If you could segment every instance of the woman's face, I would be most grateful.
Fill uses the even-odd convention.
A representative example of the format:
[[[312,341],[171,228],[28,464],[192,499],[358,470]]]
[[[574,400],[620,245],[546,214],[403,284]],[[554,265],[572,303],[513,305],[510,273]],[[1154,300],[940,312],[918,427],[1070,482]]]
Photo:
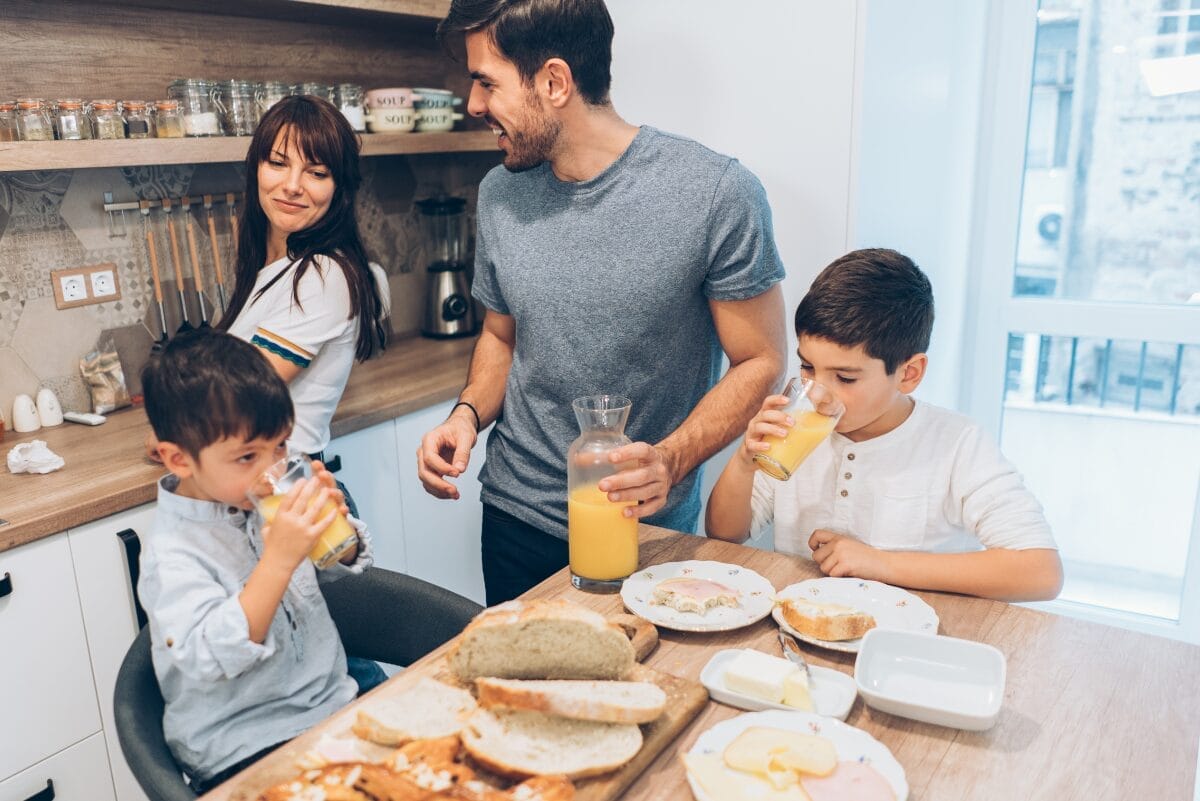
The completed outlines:
[[[321,220],[328,210],[336,188],[330,170],[324,165],[306,161],[288,135],[288,129],[284,128],[278,134],[269,157],[258,165],[258,199],[270,226],[269,234],[283,236],[309,228]]]

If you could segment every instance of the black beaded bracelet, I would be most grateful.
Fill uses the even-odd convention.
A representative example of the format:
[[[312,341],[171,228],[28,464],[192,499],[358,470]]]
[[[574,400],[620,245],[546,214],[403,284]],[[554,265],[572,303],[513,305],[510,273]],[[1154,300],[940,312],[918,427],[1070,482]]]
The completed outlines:
[[[466,401],[458,401],[453,408],[452,406],[451,415],[459,406],[465,406],[471,411],[475,418],[476,426],[476,432],[478,433],[481,429],[481,420],[478,412],[472,404]]]

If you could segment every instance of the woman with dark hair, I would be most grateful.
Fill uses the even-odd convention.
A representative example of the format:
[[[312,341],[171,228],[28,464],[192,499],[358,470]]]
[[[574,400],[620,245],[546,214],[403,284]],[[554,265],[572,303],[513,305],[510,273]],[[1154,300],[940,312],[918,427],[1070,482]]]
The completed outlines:
[[[295,425],[289,445],[297,450],[318,456],[330,442],[330,423],[355,359],[364,361],[385,347],[384,301],[361,242],[353,207],[360,182],[358,138],[339,111],[326,101],[310,96],[292,96],[279,101],[264,114],[251,140],[246,159],[246,190],[238,243],[235,286],[228,308],[218,327],[257,346],[289,386],[295,408]]]

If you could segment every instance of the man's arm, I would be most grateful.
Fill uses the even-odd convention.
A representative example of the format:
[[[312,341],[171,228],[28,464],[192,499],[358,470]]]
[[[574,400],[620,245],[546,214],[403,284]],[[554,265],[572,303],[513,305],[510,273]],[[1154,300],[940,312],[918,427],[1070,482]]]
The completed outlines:
[[[657,444],[635,443],[616,450],[610,457],[614,463],[636,459],[638,465],[600,482],[600,489],[611,493],[610,500],[640,500],[642,504],[629,509],[638,518],[655,514],[665,503],[669,489],[742,432],[761,405],[763,398],[777,389],[786,365],[786,339],[782,289],[777,285],[758,296],[740,301],[709,301],[718,337],[730,363],[730,368],[717,384],[705,395],[678,428]]]
[[[515,343],[515,322],[513,317],[488,309],[484,319],[483,328],[472,355],[466,385],[458,397],[476,409],[474,414],[466,405],[454,408],[447,420],[424,436],[417,450],[418,476],[427,492],[439,498],[458,499],[458,488],[444,477],[456,478],[466,470],[479,431],[491,424],[500,415],[508,375],[511,368]],[[479,416],[477,430],[475,414]]]

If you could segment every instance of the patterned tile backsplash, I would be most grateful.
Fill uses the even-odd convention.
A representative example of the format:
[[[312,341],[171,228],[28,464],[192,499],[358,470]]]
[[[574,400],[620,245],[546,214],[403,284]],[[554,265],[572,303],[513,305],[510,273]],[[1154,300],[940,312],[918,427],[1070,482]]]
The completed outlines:
[[[101,208],[106,191],[118,202],[244,190],[244,167],[238,163],[58,171],[0,173],[0,413],[8,421],[16,394],[34,395],[41,386],[53,388],[65,410],[90,410],[90,399],[79,372],[79,358],[96,347],[102,333],[117,345],[131,392],[141,391],[137,377],[153,343],[162,333],[154,293],[146,231],[153,237],[162,283],[167,334],[174,333],[182,320],[169,234],[162,211],[107,215]],[[418,232],[412,200],[443,192],[466,197],[473,212],[479,181],[497,159],[490,155],[365,158],[358,207],[359,225],[369,256],[389,274],[393,334],[411,335],[419,328],[425,282],[423,265],[417,263]],[[121,295],[118,301],[63,310],[55,309],[49,271],[108,262],[116,264]],[[190,211],[208,319],[219,318],[216,274],[205,209],[197,202]],[[183,211],[177,207],[172,211],[190,321],[199,323],[200,309],[192,277],[193,266]],[[232,293],[233,250],[228,208],[219,204],[213,212],[227,295]]]

